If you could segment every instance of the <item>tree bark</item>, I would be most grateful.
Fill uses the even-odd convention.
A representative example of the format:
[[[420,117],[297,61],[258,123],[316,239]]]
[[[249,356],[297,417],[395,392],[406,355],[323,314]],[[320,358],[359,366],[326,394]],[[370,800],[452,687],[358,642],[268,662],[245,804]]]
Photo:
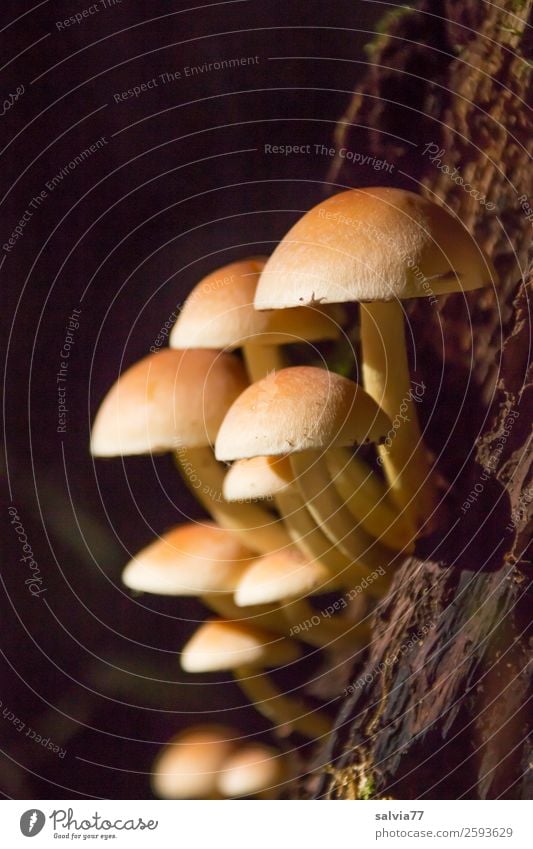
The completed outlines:
[[[488,290],[441,298],[436,309],[420,298],[407,308],[416,347],[413,369],[428,391],[420,410],[429,448],[434,452],[444,499],[434,531],[402,565],[375,616],[372,643],[364,664],[353,669],[331,739],[318,757],[303,792],[321,798],[531,798],[530,748],[527,739],[531,724],[530,617],[532,572],[528,549],[533,493],[531,477],[531,421],[532,399],[530,295],[533,273],[527,263],[531,244],[531,202],[527,196],[530,136],[528,122],[529,67],[523,58],[530,45],[531,0],[502,0],[496,3],[423,0],[415,10],[389,15],[370,51],[371,64],[337,130],[336,147],[370,154],[391,164],[386,182],[424,193],[457,213],[495,262],[501,280],[496,293]],[[337,158],[330,178],[335,186],[358,185],[348,160]]]

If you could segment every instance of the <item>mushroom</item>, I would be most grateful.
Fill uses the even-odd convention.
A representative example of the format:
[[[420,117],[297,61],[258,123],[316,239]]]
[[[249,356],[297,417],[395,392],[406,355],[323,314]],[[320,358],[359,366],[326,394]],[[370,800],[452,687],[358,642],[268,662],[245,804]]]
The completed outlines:
[[[210,523],[201,524],[187,523],[171,530],[142,550],[127,564],[122,576],[122,582],[132,590],[157,594],[181,596],[197,596],[212,610],[233,619],[240,619],[242,612],[233,606],[228,609],[228,602],[220,601],[220,596],[232,596],[239,588],[241,579],[247,570],[257,562],[249,549],[245,548],[234,533]],[[265,602],[248,602],[254,609],[248,610],[245,618],[279,634],[286,635],[292,625],[303,622],[312,614],[299,602],[288,599],[286,606],[273,610],[265,605],[270,600],[265,597]],[[340,635],[340,628],[334,629],[329,622],[303,633],[302,640],[316,647],[321,647]],[[307,587],[310,582],[302,577],[299,585]],[[324,567],[320,566],[316,570],[325,573]],[[278,555],[283,560],[283,551]],[[277,557],[275,553],[266,557]]]
[[[281,694],[261,670],[286,664],[292,664],[301,654],[298,645],[293,641],[277,637],[268,631],[252,625],[224,620],[208,620],[198,629],[183,649],[181,657],[181,666],[186,672],[195,673],[228,670],[232,672],[240,687],[261,714],[277,725],[286,726],[288,731],[297,731],[311,738],[322,737],[330,732],[330,722],[324,716],[312,710],[298,699]]]
[[[288,779],[287,759],[273,748],[257,743],[249,743],[239,748],[227,758],[219,775],[217,785],[220,792],[227,798],[236,798],[248,796],[260,796],[260,798],[275,798],[279,793],[279,785]]]
[[[178,351],[164,349],[142,359],[124,372],[110,390],[101,405],[93,425],[91,448],[93,455],[101,457],[169,451],[174,450],[184,480],[218,524],[235,531],[250,548],[260,553],[266,553],[289,544],[290,540],[281,523],[260,506],[228,504],[222,497],[222,486],[225,472],[215,460],[211,446],[226,410],[247,384],[246,375],[238,358],[231,354],[207,350]]]
[[[132,590],[166,595],[201,596],[210,593],[225,592],[232,593],[237,589],[240,579],[253,561],[254,553],[243,545],[235,533],[209,522],[201,524],[186,523],[171,530],[139,552],[126,566],[122,576],[122,582]]]
[[[246,389],[229,409],[219,430],[215,449],[217,458],[227,461],[261,455],[280,455],[288,453],[303,496],[324,532],[344,556],[368,569],[390,564],[392,556],[388,550],[371,539],[365,531],[354,524],[353,517],[330,482],[324,456],[330,448],[380,440],[389,431],[390,421],[369,395],[355,383],[339,375],[315,367],[295,366],[271,374]]]
[[[290,487],[293,482],[293,476],[289,458],[285,456],[273,457],[258,456],[248,459],[235,461],[227,472],[223,484],[223,493],[226,501],[245,501],[258,499],[271,498]]]
[[[307,560],[298,549],[293,547],[256,559],[244,569],[237,581],[235,600],[238,606],[242,606],[271,603],[285,599],[309,595],[314,592],[326,592],[337,587],[328,569],[320,562]]]
[[[229,349],[241,347],[251,380],[258,380],[271,371],[283,367],[284,362],[278,347],[288,343],[334,339],[339,336],[339,329],[334,319],[321,307],[297,307],[287,313],[272,311],[259,312],[254,309],[254,297],[259,276],[267,258],[257,257],[234,262],[211,273],[197,284],[188,297],[173,329],[169,340],[171,348],[206,348]]]
[[[171,739],[164,747],[154,762],[151,783],[155,796],[166,799],[197,799],[201,800],[255,796],[264,799],[277,797],[279,785],[289,777],[288,758],[270,746],[254,742],[240,743],[241,734],[236,730],[226,726],[205,724],[191,727]]]
[[[238,741],[234,729],[219,725],[203,725],[192,727],[179,734],[167,743],[154,762],[151,782],[155,795],[165,799],[207,799],[220,797],[220,793],[218,788],[221,772],[228,760],[235,752]]]
[[[304,215],[289,231],[266,264],[256,291],[255,305],[259,310],[354,301],[361,301],[362,371],[365,388],[393,421],[403,410],[402,424],[389,446],[379,449],[391,492],[400,510],[404,510],[417,531],[433,507],[433,493],[428,462],[422,442],[413,401],[406,350],[401,300],[421,296],[432,296],[459,291],[463,292],[483,286],[495,279],[494,268],[460,221],[432,202],[411,192],[390,188],[366,188],[346,191],[327,199]]]
[[[297,548],[291,548],[255,559],[245,570],[239,580],[235,595],[236,604],[241,607],[279,602],[283,602],[283,611],[291,626],[291,631],[307,633],[306,642],[319,647],[327,647],[330,643],[349,638],[351,646],[357,641],[362,647],[367,643],[369,634],[368,624],[356,623],[343,617],[323,621],[313,608],[309,606],[303,597],[314,594],[325,593],[343,586],[343,578],[334,579],[328,569],[320,562],[307,560]],[[300,628],[304,623],[309,623],[309,631]]]
[[[236,356],[205,350],[191,350],[180,352],[164,349],[145,357],[123,372],[109,391],[101,404],[93,425],[91,437],[91,451],[94,456],[103,457],[165,452],[185,445],[191,448],[201,448],[213,442],[226,410],[247,385],[247,379],[241,364]]]

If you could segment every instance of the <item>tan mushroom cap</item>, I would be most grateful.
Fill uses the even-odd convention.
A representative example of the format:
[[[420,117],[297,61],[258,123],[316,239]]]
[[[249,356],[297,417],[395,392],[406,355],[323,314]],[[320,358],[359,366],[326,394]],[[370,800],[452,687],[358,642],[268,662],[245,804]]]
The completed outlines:
[[[318,303],[338,303],[352,301],[392,300],[470,290],[488,285],[497,278],[491,263],[462,224],[444,209],[423,197],[400,189],[380,187],[348,190],[329,198],[306,213],[288,232],[266,264],[256,291],[255,305],[258,310],[283,308]]]
[[[142,550],[127,564],[122,576],[123,584],[136,591],[170,595],[194,596],[219,592],[234,592],[240,579],[256,555],[245,547],[231,531],[218,527],[215,523],[207,522],[202,524],[187,523],[171,530]]]
[[[269,498],[284,490],[292,484],[293,476],[289,459],[283,456],[277,457],[271,457],[260,456],[235,462],[225,476],[223,487],[224,498],[230,502],[243,500]]]
[[[224,796],[235,798],[255,795],[276,787],[285,778],[284,760],[282,756],[272,748],[259,744],[249,744],[243,746],[228,758],[218,779],[218,788]]]
[[[238,741],[234,729],[215,725],[204,725],[191,728],[173,738],[163,749],[153,765],[152,786],[156,795],[166,799],[203,799],[211,797],[216,792],[221,769],[235,750]]]
[[[241,362],[234,355],[207,350],[176,351],[165,349],[142,359],[123,373],[104,398],[94,422],[91,439],[91,453],[96,456],[129,455],[174,450],[182,446],[190,448],[203,447],[213,442],[226,410],[247,385],[247,379]]]
[[[292,662],[300,656],[301,652],[296,643],[284,638],[280,638],[268,631],[251,625],[223,620],[209,620],[201,625],[183,649],[181,657],[181,666],[187,672],[193,673],[230,670],[243,666],[258,668],[277,666]]]
[[[314,592],[326,592],[331,580],[331,572],[318,561],[309,561],[296,549],[287,549],[257,559],[246,569],[238,584],[235,596],[236,604],[243,607],[250,605],[263,604],[296,597],[306,596]]]
[[[271,374],[248,387],[230,407],[219,430],[216,442],[216,455],[218,459],[227,461],[262,455],[277,455],[306,450],[317,450],[324,447],[345,446],[383,440],[391,428],[389,419],[370,396],[356,383],[335,373],[315,367],[295,366]]]
[[[211,273],[196,285],[187,299],[170,336],[170,347],[178,349],[197,347],[221,349],[239,347],[243,345],[277,345],[307,341],[315,341],[338,338],[339,328],[334,316],[318,306],[312,308],[298,307],[286,315],[276,311],[258,312],[254,307],[254,299],[259,276],[267,259],[258,257],[231,263]]]

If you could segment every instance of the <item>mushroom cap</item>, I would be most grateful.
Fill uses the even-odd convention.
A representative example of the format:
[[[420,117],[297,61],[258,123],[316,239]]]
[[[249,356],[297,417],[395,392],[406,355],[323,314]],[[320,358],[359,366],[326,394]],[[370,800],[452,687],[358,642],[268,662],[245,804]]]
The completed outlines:
[[[248,624],[222,620],[209,620],[202,624],[183,649],[181,657],[181,666],[186,672],[195,673],[228,670],[243,666],[258,668],[277,666],[292,662],[300,656],[301,652],[296,643],[287,639],[278,637],[269,631]]]
[[[306,450],[316,450],[326,447],[360,444],[370,441],[377,442],[385,438],[391,427],[389,419],[372,398],[356,383],[340,375],[316,367],[296,366],[275,372],[248,387],[230,407],[219,430],[216,442],[216,455],[218,459],[227,461],[262,455],[277,455]]]
[[[248,567],[239,581],[235,596],[236,605],[243,606],[270,603],[289,598],[307,596],[315,591],[322,592],[327,591],[327,585],[331,583],[331,573],[321,562],[308,560],[296,549],[286,549],[257,559]]]
[[[170,347],[180,349],[195,347],[224,349],[239,347],[244,344],[274,345],[338,338],[339,328],[334,316],[318,306],[310,307],[299,306],[286,315],[276,311],[258,312],[254,307],[254,298],[260,273],[267,259],[258,257],[231,263],[211,273],[196,285],[187,299],[170,336]]]
[[[255,795],[275,787],[283,780],[285,775],[284,760],[280,753],[271,748],[260,744],[248,744],[241,747],[228,758],[218,779],[218,788],[224,796],[233,798]]]
[[[268,498],[284,490],[292,484],[293,478],[290,462],[288,458],[283,456],[275,457],[260,456],[236,461],[231,467],[224,478],[223,491],[224,498],[230,502],[243,500]]]
[[[493,266],[460,221],[441,207],[415,193],[393,188],[365,188],[346,191],[327,199],[306,213],[288,232],[267,262],[256,290],[255,305],[258,310],[283,308],[309,304],[402,299],[475,289],[489,284],[497,278]]]
[[[174,737],[161,751],[153,764],[152,786],[157,796],[168,799],[207,799],[216,792],[220,771],[233,753],[238,742],[238,736],[234,730],[225,726],[211,725],[204,725],[190,728]]]
[[[160,452],[185,447],[203,447],[213,442],[226,410],[247,385],[245,370],[238,358],[231,354],[201,349],[182,351],[164,349],[142,359],[125,371],[111,388],[101,404],[92,429],[91,450],[93,455],[102,457]]]
[[[218,527],[215,523],[206,522],[201,524],[187,523],[171,530],[142,550],[127,564],[122,576],[123,583],[133,590],[168,595],[194,596],[219,592],[234,592],[244,572],[256,555],[246,548],[231,531]]]

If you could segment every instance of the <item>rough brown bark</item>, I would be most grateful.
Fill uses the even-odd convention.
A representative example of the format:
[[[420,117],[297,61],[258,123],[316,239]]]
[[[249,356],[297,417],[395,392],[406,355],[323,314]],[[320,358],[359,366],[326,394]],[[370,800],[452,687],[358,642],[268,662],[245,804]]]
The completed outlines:
[[[409,307],[416,346],[416,373],[429,389],[421,412],[446,495],[435,533],[403,564],[375,618],[373,643],[363,666],[356,667],[327,749],[320,753],[315,776],[306,784],[306,791],[330,799],[392,796],[396,798],[531,798],[528,742],[531,717],[531,674],[527,667],[531,645],[531,566],[527,550],[532,507],[531,448],[532,375],[529,354],[531,342],[530,299],[532,272],[527,270],[531,225],[519,198],[528,194],[528,67],[523,58],[529,48],[531,1],[503,0],[498,3],[426,1],[412,12],[388,18],[384,32],[371,47],[371,65],[338,129],[337,147],[369,152],[395,164],[389,182],[422,191],[455,210],[494,259],[501,279],[497,294],[484,291],[441,299],[436,310],[420,300]],[[439,159],[485,196],[494,209],[478,201],[422,152],[430,142],[444,151]],[[344,160],[337,160],[332,178],[339,185],[356,184]]]

